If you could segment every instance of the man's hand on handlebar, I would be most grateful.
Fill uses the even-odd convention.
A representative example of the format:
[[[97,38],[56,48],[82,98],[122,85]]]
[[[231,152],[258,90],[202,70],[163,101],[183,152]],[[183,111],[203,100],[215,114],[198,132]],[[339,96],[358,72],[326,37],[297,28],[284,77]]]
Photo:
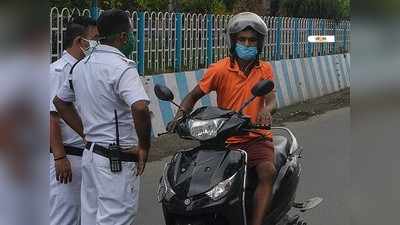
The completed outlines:
[[[182,120],[184,117],[186,113],[182,110],[180,110],[182,109],[178,110],[176,114],[174,119],[168,123],[166,129],[168,133],[174,133],[178,125]]]
[[[272,123],[272,118],[271,113],[265,106],[262,111],[259,112],[256,120],[256,124],[262,126],[270,126]]]

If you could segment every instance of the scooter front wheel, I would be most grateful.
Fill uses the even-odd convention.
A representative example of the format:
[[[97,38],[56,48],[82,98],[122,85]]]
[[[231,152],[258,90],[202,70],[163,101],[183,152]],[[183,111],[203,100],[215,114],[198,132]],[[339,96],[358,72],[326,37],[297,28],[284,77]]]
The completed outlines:
[[[177,220],[175,223],[175,225],[207,225],[209,224],[205,221],[197,220]]]
[[[180,222],[178,221],[174,224],[177,225],[207,225],[209,224],[202,222],[204,221],[200,221],[186,222]]]
[[[179,220],[179,219],[173,224],[178,225],[225,225],[229,224],[225,221],[214,220],[214,221],[198,219],[184,220]]]
[[[307,223],[303,221],[299,221],[296,225],[307,225]]]

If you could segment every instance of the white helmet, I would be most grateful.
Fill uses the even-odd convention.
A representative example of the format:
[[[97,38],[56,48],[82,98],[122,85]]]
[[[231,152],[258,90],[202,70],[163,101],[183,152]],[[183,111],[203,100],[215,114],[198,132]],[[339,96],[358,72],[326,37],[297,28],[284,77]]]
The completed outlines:
[[[260,16],[254,13],[250,12],[243,12],[238,14],[237,14],[230,19],[228,23],[227,27],[225,31],[227,36],[226,37],[228,47],[229,47],[230,50],[232,46],[231,35],[239,32],[250,26],[252,28],[258,33],[263,36],[262,37],[262,41],[263,45],[266,39],[267,31],[268,31],[267,26]]]

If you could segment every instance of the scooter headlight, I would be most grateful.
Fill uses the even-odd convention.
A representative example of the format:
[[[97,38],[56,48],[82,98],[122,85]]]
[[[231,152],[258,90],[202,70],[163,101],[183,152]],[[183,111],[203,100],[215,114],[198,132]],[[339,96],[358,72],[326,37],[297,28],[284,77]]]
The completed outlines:
[[[226,119],[224,119],[218,118],[220,119],[204,120],[189,120],[188,122],[188,126],[190,131],[190,135],[195,138],[201,141],[203,141],[208,140],[217,136],[218,132],[218,131],[223,125]]]
[[[160,203],[164,198],[167,202],[168,201],[175,195],[175,193],[169,184],[167,177],[166,170],[168,166],[168,162],[165,166],[164,171],[164,173],[160,180],[160,181],[157,193],[157,199]]]
[[[160,202],[161,202],[164,197],[165,197],[166,193],[166,188],[162,180],[164,178],[161,178],[158,188],[157,193],[157,201]]]
[[[230,188],[232,185],[234,180],[237,173],[234,174],[234,175],[227,179],[219,183],[213,188],[210,191],[206,192],[206,195],[210,197],[211,199],[216,200],[217,200],[223,197],[229,192]]]
[[[163,176],[159,186],[157,194],[157,199],[160,203],[164,198],[167,202],[168,201],[175,195],[175,193],[171,187],[169,186],[168,182]]]

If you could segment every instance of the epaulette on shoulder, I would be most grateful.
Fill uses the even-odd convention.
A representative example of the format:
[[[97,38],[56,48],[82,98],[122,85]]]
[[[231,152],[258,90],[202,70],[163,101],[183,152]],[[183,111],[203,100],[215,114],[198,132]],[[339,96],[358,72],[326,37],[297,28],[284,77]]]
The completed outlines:
[[[68,63],[64,60],[60,60],[58,61],[53,64],[54,68],[55,71],[58,72],[62,72]]]
[[[130,59],[125,57],[121,57],[122,60],[127,63],[127,65],[131,66],[136,67],[136,62],[132,60],[130,60]]]

